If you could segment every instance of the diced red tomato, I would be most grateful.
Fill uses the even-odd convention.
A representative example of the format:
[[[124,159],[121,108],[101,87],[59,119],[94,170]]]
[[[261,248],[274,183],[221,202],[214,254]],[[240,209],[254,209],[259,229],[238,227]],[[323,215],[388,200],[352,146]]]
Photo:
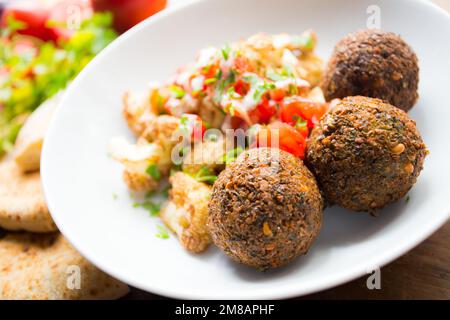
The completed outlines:
[[[279,122],[274,122],[268,126],[259,130],[256,135],[256,147],[270,147],[279,148],[292,154],[302,159],[304,158],[305,153],[306,141],[304,136],[293,127],[285,123]]]
[[[198,115],[192,114],[184,114],[182,118],[186,118],[187,119],[186,123],[185,123],[181,125],[185,125],[191,134],[190,138],[194,141],[202,140],[204,134],[206,130],[206,127],[202,120]],[[181,120],[184,121],[186,120]]]
[[[271,119],[277,112],[275,105],[271,104],[267,98],[266,97],[262,97],[260,102],[257,106],[257,107],[252,110],[248,112],[249,117],[253,124],[254,123],[259,123],[268,124]]]
[[[250,88],[250,85],[246,82],[241,79],[238,79],[234,85],[234,88],[235,92],[242,96],[245,96],[248,92]]]
[[[204,79],[211,79],[216,77],[219,66],[217,62],[216,64],[212,64],[202,68],[201,70],[201,74],[206,78]]]
[[[276,89],[270,91],[270,98],[275,101],[279,102],[283,100],[285,96],[285,92],[284,90],[280,88],[276,88]]]
[[[168,0],[91,0],[95,11],[111,11],[114,16],[114,27],[119,32],[124,32],[138,23],[165,8]]]
[[[280,119],[284,122],[294,125],[299,117],[303,119],[308,121],[308,127],[312,128],[320,119],[324,115],[328,109],[328,104],[315,102],[301,97],[294,98],[295,99],[283,104],[280,110]]]

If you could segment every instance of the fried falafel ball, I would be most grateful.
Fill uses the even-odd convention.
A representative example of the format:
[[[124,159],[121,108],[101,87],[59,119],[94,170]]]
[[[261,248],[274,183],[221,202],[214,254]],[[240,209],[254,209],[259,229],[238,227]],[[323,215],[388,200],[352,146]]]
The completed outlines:
[[[318,125],[313,129],[307,145],[306,164],[315,175],[328,202],[333,203],[354,211],[366,211],[373,212],[403,197],[415,183],[423,167],[424,160],[428,152],[414,121],[403,111],[378,99],[358,96],[344,98],[335,108],[331,110],[323,117]]]
[[[393,33],[377,30],[367,29],[348,35],[338,42],[326,68],[321,86],[327,101],[337,98],[360,95],[382,99],[407,112],[412,108],[418,98],[419,69],[417,56],[409,45],[403,41],[401,37]]]
[[[322,220],[323,201],[315,179],[300,159],[282,150],[269,148],[255,148],[244,152],[220,174],[214,185],[209,207],[208,225],[213,242],[230,257],[237,262],[262,270],[279,267],[288,263],[298,256],[306,253],[319,232]]]

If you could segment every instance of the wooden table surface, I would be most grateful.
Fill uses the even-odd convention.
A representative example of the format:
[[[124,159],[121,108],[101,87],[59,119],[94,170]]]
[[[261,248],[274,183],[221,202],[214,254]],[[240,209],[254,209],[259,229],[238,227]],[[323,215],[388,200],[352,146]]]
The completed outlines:
[[[368,275],[340,286],[317,293],[299,298],[300,299],[450,299],[450,220],[442,228],[421,244],[403,256],[391,263],[381,269],[381,290],[371,290],[367,289],[366,283]],[[163,297],[144,292],[133,288],[130,293],[125,299],[165,299]],[[432,0],[434,2],[450,12],[450,0]]]

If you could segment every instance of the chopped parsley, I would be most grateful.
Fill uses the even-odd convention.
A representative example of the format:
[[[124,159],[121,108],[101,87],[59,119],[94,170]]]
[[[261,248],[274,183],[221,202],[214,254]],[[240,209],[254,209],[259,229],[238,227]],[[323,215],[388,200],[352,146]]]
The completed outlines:
[[[410,196],[408,194],[406,198],[405,197],[405,201],[407,204],[410,200]]]
[[[224,156],[224,161],[226,165],[227,165],[235,161],[236,159],[244,150],[242,147],[237,147],[233,149],[228,151]]]
[[[146,173],[150,175],[154,180],[159,181],[161,178],[161,174],[158,169],[156,165],[157,164],[152,164],[148,166],[146,170]]]
[[[314,49],[315,45],[315,41],[311,32],[306,32],[300,36],[293,36],[292,38],[292,42],[301,49],[303,50],[310,51]]]
[[[288,89],[288,94],[291,95],[296,95],[298,94],[298,90],[297,86],[291,83],[290,82]]]
[[[231,70],[227,77],[224,79],[219,80],[221,81],[217,81],[216,88],[215,102],[218,104],[220,103],[222,96],[225,90],[226,89],[232,84],[235,82],[236,74],[234,70]]]
[[[287,77],[280,74],[271,69],[268,69],[266,73],[267,78],[268,78],[273,81],[281,81],[285,79]]]
[[[148,198],[146,199],[153,197],[155,195],[155,191],[153,190],[154,191],[149,191],[145,194],[145,198]]]
[[[203,166],[194,176],[193,174],[193,178],[199,182],[203,182],[213,184],[217,179],[217,175],[208,167],[207,166]]]
[[[158,234],[157,232],[156,237],[162,239],[167,239],[169,238],[169,234],[167,229],[164,227],[160,225],[157,225]]]
[[[209,84],[216,83],[214,82],[218,81],[218,78],[214,77],[213,78],[209,78],[204,81],[204,84],[208,85]]]
[[[134,208],[143,208],[149,212],[151,216],[158,216],[160,211],[161,207],[160,205],[155,203],[151,201],[144,201],[146,202],[139,203],[135,202],[133,205]]]
[[[294,128],[302,128],[306,126],[307,126],[307,121],[305,121],[302,117],[298,116],[297,116],[295,121],[296,121],[294,126],[296,127]]]
[[[186,136],[185,137],[190,135],[191,130],[189,126],[190,124],[189,117],[185,114],[183,114],[180,119],[180,123],[179,128],[182,134]]]
[[[230,56],[231,48],[229,45],[230,44],[226,44],[221,50],[223,58],[226,60],[228,60],[229,56]]]
[[[253,96],[255,103],[258,103],[261,99],[264,94],[269,90],[272,90],[276,88],[275,84],[264,81],[262,84],[258,84],[255,89]]]
[[[167,185],[166,188],[165,186],[161,192],[162,196],[166,198],[168,198],[170,189],[171,189],[170,185]]]
[[[169,89],[176,99],[181,99],[185,96],[186,92],[179,86],[175,85],[171,85],[169,88]]]
[[[215,133],[205,134],[205,139],[212,142],[217,142],[219,138],[218,134]]]

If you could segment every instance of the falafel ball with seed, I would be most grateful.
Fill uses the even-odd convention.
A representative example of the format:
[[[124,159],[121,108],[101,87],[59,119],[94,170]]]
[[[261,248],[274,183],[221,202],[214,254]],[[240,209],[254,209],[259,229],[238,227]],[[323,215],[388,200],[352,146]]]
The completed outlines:
[[[214,243],[235,261],[263,270],[279,267],[288,263],[298,256],[307,252],[311,244],[318,234],[322,223],[323,200],[314,177],[301,160],[282,150],[269,148],[255,148],[244,152],[220,174],[213,187],[213,191],[209,205],[208,226]]]
[[[393,33],[377,30],[367,29],[348,35],[338,42],[328,63],[321,85],[326,101],[336,98],[341,98],[360,95],[382,99],[405,111],[409,111],[413,106],[418,98],[419,69],[417,56],[409,45],[403,41],[401,37]]]
[[[425,158],[428,152],[414,121],[403,111],[378,99],[358,96],[344,98],[337,106],[326,114],[312,132],[307,145],[306,160],[307,165],[315,175],[328,202],[337,204],[345,208],[356,211],[367,211],[372,212],[403,197],[415,183],[422,169]]]

